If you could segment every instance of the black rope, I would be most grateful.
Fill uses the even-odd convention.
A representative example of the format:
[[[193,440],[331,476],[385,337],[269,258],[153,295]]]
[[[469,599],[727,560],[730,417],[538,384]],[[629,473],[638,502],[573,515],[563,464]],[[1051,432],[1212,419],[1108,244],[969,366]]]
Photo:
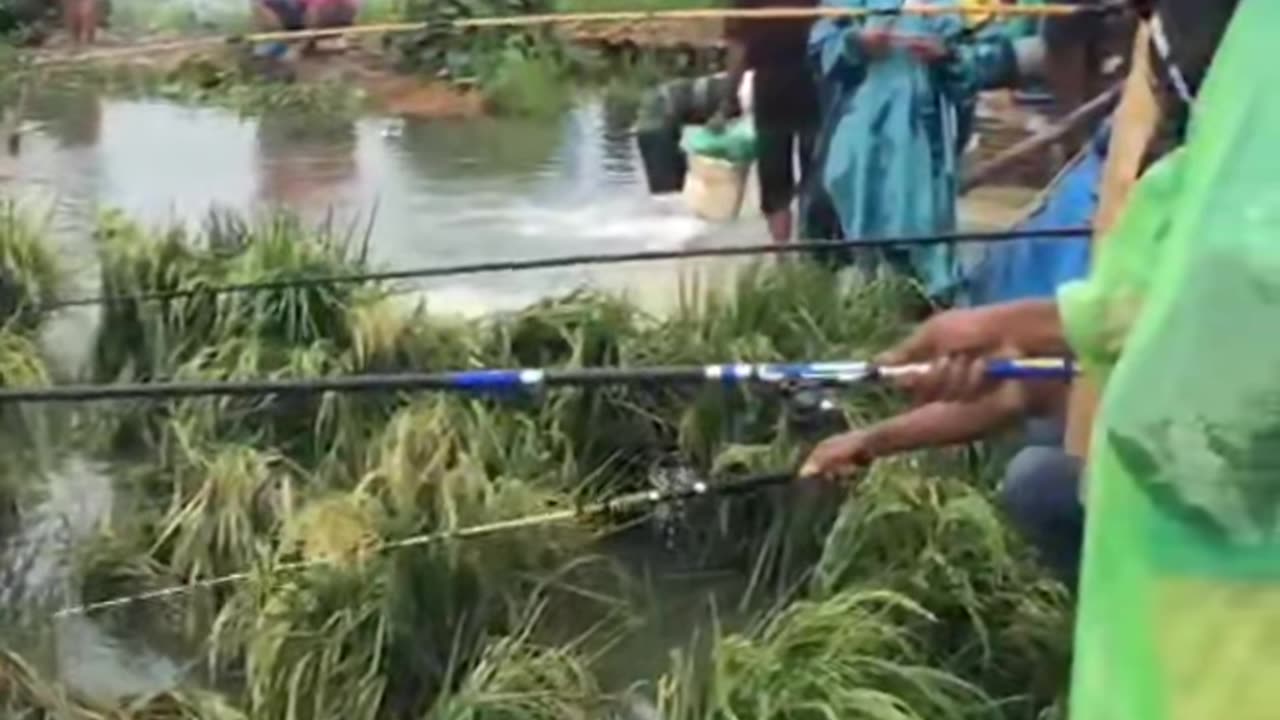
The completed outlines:
[[[785,244],[774,243],[672,250],[656,250],[621,253],[590,253],[521,260],[501,260],[411,269],[310,277],[300,277],[109,296],[96,296],[52,301],[39,306],[40,311],[49,312],[72,307],[160,301],[248,292],[274,291],[322,285],[378,282],[558,268],[562,267],[615,264],[681,259],[762,255],[781,255],[842,250],[930,246],[960,242],[1007,242],[1027,238],[1050,238],[1069,239],[1089,236],[1092,230],[1089,226],[1078,227],[984,232],[960,232],[891,238],[800,242]]]

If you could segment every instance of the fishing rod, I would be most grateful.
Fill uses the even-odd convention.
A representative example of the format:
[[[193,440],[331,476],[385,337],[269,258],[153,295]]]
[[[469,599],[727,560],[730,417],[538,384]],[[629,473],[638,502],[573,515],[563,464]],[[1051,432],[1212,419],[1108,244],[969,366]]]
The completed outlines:
[[[380,544],[369,548],[369,552],[379,554],[395,550],[426,546],[446,541],[475,539],[518,530],[596,518],[635,514],[650,510],[660,505],[705,497],[726,497],[743,495],[790,483],[797,477],[794,472],[774,472],[747,476],[711,483],[699,481],[685,487],[662,491],[652,490],[625,494],[609,500],[587,503],[574,508],[569,508],[450,530],[421,534]],[[137,603],[163,599],[202,589],[207,589],[246,581],[253,576],[253,572],[245,571],[86,604],[62,609],[52,615],[56,618],[82,615]],[[278,572],[296,572],[329,563],[327,558],[285,562],[271,568]]]
[[[522,369],[483,369],[433,373],[392,373],[305,378],[222,381],[161,381],[137,383],[87,384],[0,388],[0,404],[24,402],[56,403],[116,400],[164,400],[199,397],[236,397],[278,395],[311,395],[332,392],[344,393],[426,391],[500,395],[564,387],[593,388],[616,386],[678,386],[717,385],[728,388],[758,385],[771,386],[844,387],[924,373],[931,367],[926,363],[886,366],[865,362],[750,363],[645,367],[640,368],[598,367],[571,369],[526,368]],[[991,380],[1071,380],[1077,372],[1072,360],[1063,358],[989,359],[984,372]]]
[[[983,232],[969,231],[926,235],[829,241],[808,241],[785,244],[769,243],[669,250],[651,250],[622,253],[587,253],[528,259],[499,260],[408,269],[308,277],[299,277],[145,292],[112,296],[95,296],[52,301],[38,305],[40,312],[51,312],[72,307],[139,302],[150,302],[248,292],[274,291],[322,285],[351,284],[473,275],[478,274],[682,259],[811,253],[856,249],[916,247],[963,242],[993,243],[1014,241],[1025,238],[1047,238],[1070,239],[1090,236],[1092,228],[1083,226],[1044,229]]]
[[[554,13],[475,18],[461,18],[447,21],[380,23],[346,27],[268,32],[201,38],[102,50],[69,56],[40,58],[35,64],[42,66],[75,64],[143,54],[171,52],[196,48],[271,42],[294,42],[323,38],[397,34],[419,32],[439,26],[462,29],[504,28],[635,22],[688,22],[738,20],[755,21],[775,19],[855,19],[875,16],[942,15],[1013,17],[1059,17],[1127,12],[1127,4],[1118,0],[1094,5],[1067,4],[968,6],[951,7],[907,5],[896,8],[875,9],[827,7],[800,8],[788,7],[744,9],[689,9],[681,10]]]

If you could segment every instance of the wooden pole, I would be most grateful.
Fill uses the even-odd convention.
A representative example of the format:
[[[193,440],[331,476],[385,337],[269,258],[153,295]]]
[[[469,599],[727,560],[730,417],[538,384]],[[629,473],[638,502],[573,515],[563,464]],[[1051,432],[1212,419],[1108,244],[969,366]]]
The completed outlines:
[[[1122,89],[1121,85],[1117,84],[1074,111],[1069,115],[1043,131],[1023,140],[967,173],[960,181],[960,193],[964,194],[987,182],[1026,158],[1039,154],[1069,136],[1091,126],[1111,111]]]
[[[1102,175],[1098,210],[1095,215],[1092,254],[1095,258],[1108,238],[1107,234],[1120,214],[1142,169],[1142,162],[1155,136],[1160,120],[1160,109],[1150,64],[1149,27],[1144,21],[1137,26],[1130,69],[1118,107],[1114,116],[1108,152]],[[1073,384],[1068,411],[1065,444],[1068,453],[1080,458],[1087,457],[1093,421],[1098,402],[1099,389],[1085,377]]]

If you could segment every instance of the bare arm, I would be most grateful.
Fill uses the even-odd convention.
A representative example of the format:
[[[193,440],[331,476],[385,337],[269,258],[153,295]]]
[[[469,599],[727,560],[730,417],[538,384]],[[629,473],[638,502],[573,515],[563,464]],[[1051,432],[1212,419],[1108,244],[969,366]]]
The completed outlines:
[[[865,429],[854,430],[824,441],[810,454],[801,471],[801,476],[830,476],[870,463],[877,458],[926,448],[953,445],[975,441],[1002,429],[1027,416],[1061,414],[1067,395],[1066,385],[1058,383],[1009,383],[975,400],[967,402],[938,402],[920,406]]]
[[[1057,304],[1054,300],[1021,300],[981,308],[952,310],[934,316],[921,325],[905,341],[882,356],[878,361],[884,364],[926,362],[949,355],[987,355],[1003,350],[1013,350],[1024,356],[1050,355],[1057,356],[1070,354]]]
[[[873,456],[879,457],[933,447],[938,447],[972,442],[1004,428],[1027,413],[1027,397],[1016,385],[1011,384],[972,402],[938,402],[920,406],[867,428],[868,444]]]

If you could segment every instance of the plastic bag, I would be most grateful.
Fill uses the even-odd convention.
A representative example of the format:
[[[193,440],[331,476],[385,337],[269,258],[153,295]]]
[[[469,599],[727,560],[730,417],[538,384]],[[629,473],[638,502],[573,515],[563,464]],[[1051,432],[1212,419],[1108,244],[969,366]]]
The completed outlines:
[[[756,137],[754,125],[750,118],[745,117],[730,122],[721,132],[705,126],[686,126],[682,132],[681,147],[686,153],[727,161],[739,165],[751,164],[756,156]]]

